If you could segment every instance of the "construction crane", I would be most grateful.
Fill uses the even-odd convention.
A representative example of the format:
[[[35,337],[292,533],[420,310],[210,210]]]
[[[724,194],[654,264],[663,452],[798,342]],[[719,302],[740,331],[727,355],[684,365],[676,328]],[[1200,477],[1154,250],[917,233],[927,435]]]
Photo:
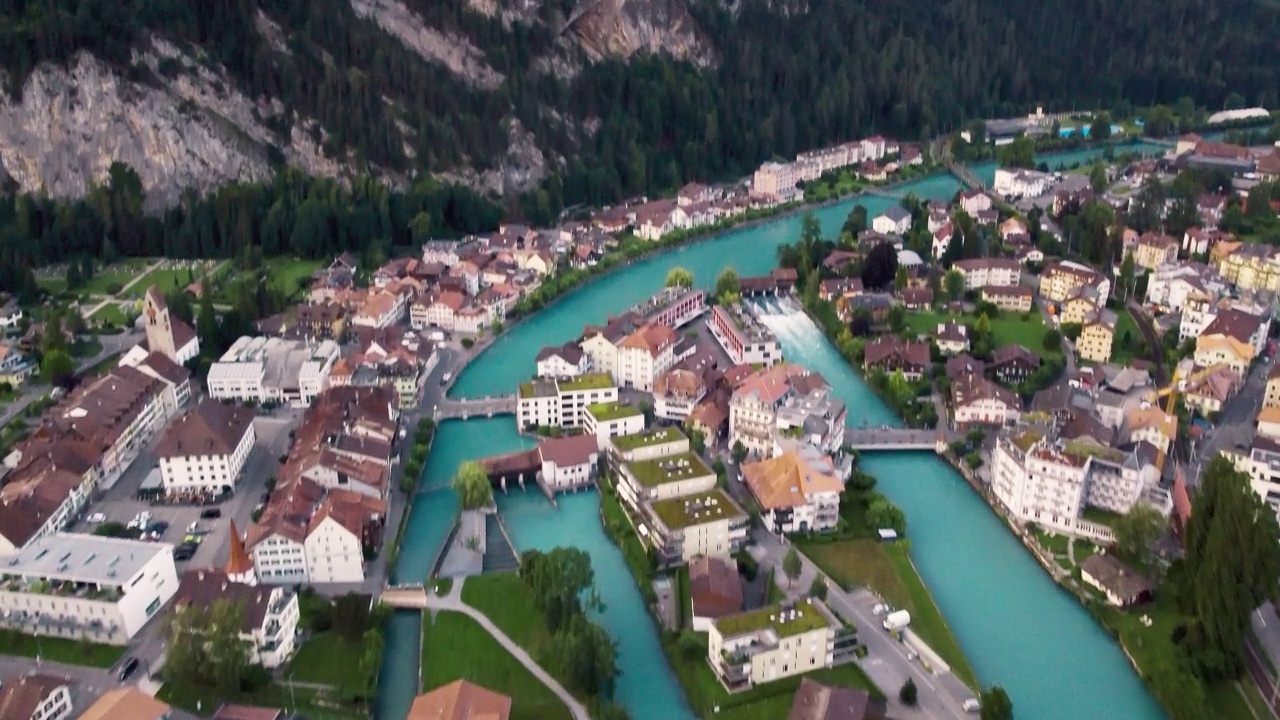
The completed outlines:
[[[1194,386],[1217,371],[1225,365],[1217,364],[1191,373],[1186,378],[1182,378],[1180,368],[1175,368],[1172,378],[1168,386],[1157,391],[1156,396],[1157,401],[1164,399],[1164,412],[1170,416],[1176,416],[1176,399],[1185,392],[1189,386]],[[1156,460],[1157,477],[1162,477],[1163,469],[1167,454],[1165,450],[1160,449]]]

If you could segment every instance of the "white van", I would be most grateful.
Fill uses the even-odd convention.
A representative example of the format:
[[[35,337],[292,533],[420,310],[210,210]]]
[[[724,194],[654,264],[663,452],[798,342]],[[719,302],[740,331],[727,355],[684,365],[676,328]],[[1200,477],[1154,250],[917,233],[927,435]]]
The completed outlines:
[[[980,703],[978,699],[974,698],[969,698],[962,703],[962,709],[969,713],[978,713],[980,710]]]

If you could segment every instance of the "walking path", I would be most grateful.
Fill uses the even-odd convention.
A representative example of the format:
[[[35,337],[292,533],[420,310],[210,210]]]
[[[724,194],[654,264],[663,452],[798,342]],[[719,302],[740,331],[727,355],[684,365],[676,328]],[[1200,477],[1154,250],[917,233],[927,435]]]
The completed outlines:
[[[591,720],[586,708],[529,656],[527,652],[508,637],[484,614],[461,601],[461,591],[466,579],[460,578],[454,582],[448,594],[442,597],[432,593],[427,596],[426,608],[432,611],[449,611],[463,613],[477,622],[514,657],[527,669],[558,696],[568,707],[575,720]]]
[[[87,319],[97,312],[103,307],[110,303],[119,303],[118,297],[126,294],[130,288],[147,276],[161,265],[164,259],[162,258],[150,264],[138,274],[128,283],[119,290],[116,294],[108,296],[97,304],[87,309],[81,309],[82,316]]]

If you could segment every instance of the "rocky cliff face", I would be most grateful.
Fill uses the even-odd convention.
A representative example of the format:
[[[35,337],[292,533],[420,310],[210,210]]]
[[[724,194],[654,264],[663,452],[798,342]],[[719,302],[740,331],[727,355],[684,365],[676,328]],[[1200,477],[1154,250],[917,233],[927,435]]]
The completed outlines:
[[[710,66],[715,60],[713,50],[700,32],[688,9],[687,0],[587,0],[565,29],[566,35],[573,36],[592,59],[610,56],[628,57],[637,53],[667,53],[676,58]]]

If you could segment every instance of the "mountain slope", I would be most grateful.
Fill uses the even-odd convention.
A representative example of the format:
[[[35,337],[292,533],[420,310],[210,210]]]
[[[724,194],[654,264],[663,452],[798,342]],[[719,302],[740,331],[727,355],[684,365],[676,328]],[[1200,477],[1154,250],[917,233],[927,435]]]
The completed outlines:
[[[885,132],[912,139],[948,130],[973,117],[1023,112],[1038,104],[1060,109],[1191,100],[1216,109],[1228,99],[1277,106],[1280,7],[1267,0],[1050,0],[1026,5],[999,0],[924,0],[910,5],[879,0],[297,0],[0,0],[0,57],[13,99],[0,107],[0,161],[24,189],[78,195],[116,158],[136,167],[153,204],[172,202],[179,189],[266,176],[281,162],[333,177],[369,170],[395,185],[427,172],[506,196],[524,193],[525,211],[538,218],[574,201],[606,202],[625,195],[746,172],[763,159],[862,134]]]

